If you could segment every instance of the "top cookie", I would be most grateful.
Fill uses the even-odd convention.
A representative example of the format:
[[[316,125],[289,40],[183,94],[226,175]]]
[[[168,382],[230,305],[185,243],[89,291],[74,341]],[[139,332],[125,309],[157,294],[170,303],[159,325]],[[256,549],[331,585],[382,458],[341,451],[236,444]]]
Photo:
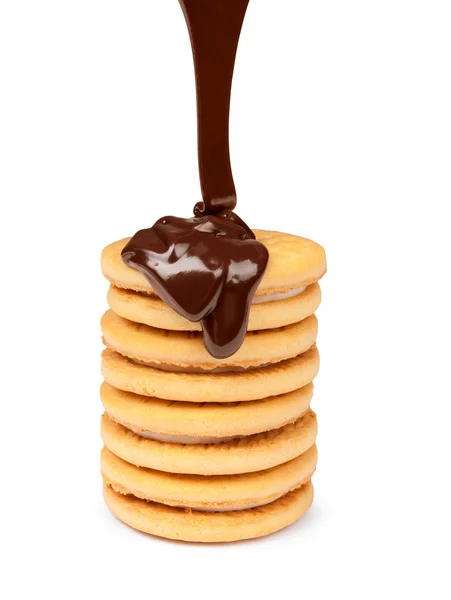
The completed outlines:
[[[326,259],[324,249],[318,244],[308,239],[284,233],[260,230],[254,230],[257,240],[263,243],[269,251],[269,261],[265,274],[255,295],[263,297],[275,293],[282,293],[317,282],[326,273]],[[129,289],[141,292],[155,293],[145,278],[140,272],[125,265],[121,258],[121,251],[131,238],[125,238],[109,245],[102,251],[101,264],[103,274],[111,283],[120,288]]]

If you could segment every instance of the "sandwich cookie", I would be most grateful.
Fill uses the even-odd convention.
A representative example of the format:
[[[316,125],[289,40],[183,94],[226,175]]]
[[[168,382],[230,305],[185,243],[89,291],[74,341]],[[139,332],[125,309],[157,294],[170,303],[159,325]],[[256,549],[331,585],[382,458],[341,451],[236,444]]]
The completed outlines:
[[[310,480],[316,468],[317,458],[316,446],[313,446],[303,454],[288,462],[270,469],[247,474],[218,476],[185,475],[168,473],[134,466],[124,461],[105,448],[101,452],[101,469],[104,482],[112,487],[116,492],[126,495],[131,494],[138,498],[171,506],[190,508],[196,510],[209,512],[238,511],[265,505],[298,488]]]
[[[320,304],[321,300],[321,291],[319,285],[315,283],[307,287],[302,287],[286,293],[269,296],[254,298],[254,302],[251,306],[247,331],[253,331],[278,328],[302,321],[315,312]],[[130,321],[147,325],[155,328],[176,331],[201,331],[201,326],[199,322],[191,322],[180,315],[154,295],[142,293],[110,286],[107,297],[110,308],[118,315]]]
[[[313,384],[309,384],[298,390],[266,399],[247,402],[219,403],[196,403],[164,400],[142,396],[120,390],[104,382],[101,387],[100,394],[105,411],[111,419],[142,436],[161,441],[189,444],[210,443],[226,441],[232,437],[249,435],[279,428],[298,419],[309,409],[313,391]]]
[[[266,247],[269,253],[269,260],[263,277],[255,294],[256,298],[268,296],[302,288],[318,281],[326,273],[326,259],[324,249],[318,244],[308,239],[284,233],[260,230],[254,230],[257,241],[262,242]],[[109,245],[103,250],[101,258],[101,266],[104,276],[116,287],[155,294],[153,288],[143,275],[138,271],[125,265],[121,257],[121,252],[131,238],[125,238]]]
[[[237,511],[219,512],[205,512],[173,507],[140,499],[132,495],[123,495],[115,491],[104,483],[104,499],[112,514],[128,525],[143,532],[170,539],[192,542],[228,542],[261,537],[279,530],[295,522],[309,509],[313,500],[313,485],[309,482],[271,503],[260,507]]]
[[[268,469],[297,457],[314,445],[317,433],[316,414],[310,410],[296,421],[281,428],[245,437],[237,437],[229,441],[215,444],[189,444],[162,442],[139,435],[117,423],[104,414],[101,423],[101,434],[104,445],[115,455],[136,466],[174,473],[205,475],[222,475],[248,473]]]
[[[174,401],[198,402],[229,402],[257,400],[287,393],[305,386],[315,378],[319,369],[319,354],[317,348],[314,346],[306,352],[291,359],[268,366],[235,373],[213,373],[205,372],[197,373],[171,372],[139,364],[110,349],[104,350],[102,354],[102,374],[109,384],[119,389],[141,395]]]
[[[237,368],[241,371],[245,369],[282,361],[302,354],[314,345],[317,336],[318,326],[316,315],[311,315],[299,323],[276,329],[248,332],[245,337],[244,342],[237,352],[228,358],[216,359],[208,353],[202,341],[202,333],[193,331],[189,332],[170,331],[158,329],[124,319],[109,309],[101,319],[101,326],[104,342],[110,348],[136,362],[161,369],[173,370],[174,365],[180,371],[196,368],[204,371]]]

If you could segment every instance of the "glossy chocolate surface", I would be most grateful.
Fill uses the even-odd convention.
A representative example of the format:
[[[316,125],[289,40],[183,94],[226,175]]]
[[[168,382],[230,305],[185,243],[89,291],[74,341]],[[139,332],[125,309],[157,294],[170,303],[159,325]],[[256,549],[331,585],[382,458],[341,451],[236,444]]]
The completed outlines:
[[[225,358],[235,353],[243,343],[246,332],[251,301],[264,273],[268,259],[268,251],[264,245],[256,241],[253,233],[239,217],[230,211],[222,211],[213,215],[184,219],[176,217],[165,217],[157,221],[153,227],[137,232],[121,252],[125,263],[141,272],[164,302],[190,321],[201,322],[205,347],[214,358]]]
[[[223,210],[233,210],[236,205],[236,195],[229,156],[229,114],[232,80],[238,43],[242,26],[249,0],[180,0],[190,35],[194,61],[196,82],[198,138],[198,160],[203,202],[196,205],[195,214],[210,214]]]
[[[229,114],[231,87],[238,40],[249,0],[180,0],[188,26],[193,53],[196,79],[197,101],[199,169],[203,200],[194,207],[194,218],[165,217],[157,221],[153,227],[137,232],[122,251],[122,257],[125,263],[141,272],[164,302],[190,321],[202,323],[204,346],[214,358],[225,358],[235,353],[244,342],[252,298],[263,276],[268,260],[268,252],[264,245],[256,241],[253,233],[243,221],[232,211],[236,204],[236,196],[229,156]]]

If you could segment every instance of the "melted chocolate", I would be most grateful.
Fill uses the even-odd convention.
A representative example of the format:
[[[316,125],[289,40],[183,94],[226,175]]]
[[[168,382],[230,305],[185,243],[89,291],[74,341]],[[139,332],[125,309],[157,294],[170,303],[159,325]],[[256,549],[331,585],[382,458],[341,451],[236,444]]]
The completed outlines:
[[[122,258],[126,264],[141,271],[164,302],[190,321],[201,322],[205,347],[214,358],[225,358],[235,353],[243,343],[246,332],[251,301],[264,273],[268,259],[268,250],[255,237],[245,223],[231,211],[236,206],[236,195],[230,163],[228,126],[231,88],[236,52],[241,29],[249,0],[180,0],[189,29],[195,66],[197,98],[199,169],[203,200],[194,207],[195,217],[188,219],[165,217],[156,222],[152,228],[138,231],[122,251]]]
[[[213,215],[184,219],[176,217],[165,217],[157,221],[153,227],[138,231],[121,252],[123,261],[143,274],[163,301],[188,320],[201,323],[205,348],[214,358],[225,358],[235,353],[243,343],[247,328],[250,305],[254,294],[263,276],[268,260],[268,251],[264,245],[256,241],[253,233],[243,221],[232,212],[222,211]]]
[[[180,0],[189,30],[193,54],[196,79],[199,171],[203,198],[203,203],[196,204],[195,215],[210,214],[223,210],[233,210],[236,205],[236,195],[230,163],[229,146],[229,116],[231,88],[236,53],[242,25],[249,0]]]

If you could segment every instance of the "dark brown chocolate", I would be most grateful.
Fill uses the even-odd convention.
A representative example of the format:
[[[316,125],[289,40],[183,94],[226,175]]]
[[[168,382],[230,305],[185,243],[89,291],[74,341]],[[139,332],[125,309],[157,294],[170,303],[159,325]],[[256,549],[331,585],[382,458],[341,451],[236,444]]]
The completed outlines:
[[[204,346],[214,358],[225,358],[235,353],[244,341],[252,298],[263,276],[268,260],[268,252],[264,245],[256,241],[253,233],[241,219],[231,211],[236,206],[236,195],[230,163],[228,130],[231,87],[237,46],[243,21],[249,0],[180,0],[190,33],[196,77],[197,101],[199,169],[203,200],[194,207],[195,217],[188,219],[165,217],[156,222],[152,228],[139,231],[122,250],[122,258],[126,264],[140,271],[147,279],[163,301],[188,320],[202,323]]]
[[[210,214],[223,210],[233,210],[236,205],[236,195],[229,156],[229,116],[231,88],[236,53],[242,25],[249,0],[180,0],[190,34],[196,78],[198,139],[198,160],[203,202],[196,204],[195,215]]]
[[[253,233],[239,217],[230,211],[222,211],[213,215],[184,219],[176,217],[165,217],[157,221],[154,226],[137,232],[122,251],[122,259],[127,265],[140,271],[163,301],[188,320],[202,323],[204,344],[209,353],[216,358],[225,358],[235,353],[243,343],[246,332],[251,301],[264,273],[268,259],[268,251],[264,245],[256,241]]]

